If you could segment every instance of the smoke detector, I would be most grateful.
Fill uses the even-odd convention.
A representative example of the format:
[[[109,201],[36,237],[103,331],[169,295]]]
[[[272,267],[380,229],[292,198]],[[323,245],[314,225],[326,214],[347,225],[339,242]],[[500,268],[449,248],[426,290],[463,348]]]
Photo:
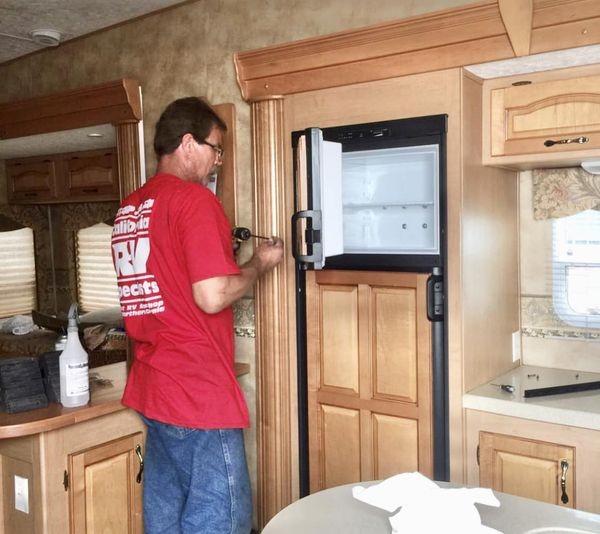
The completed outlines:
[[[54,47],[59,45],[61,40],[61,35],[59,31],[51,29],[37,29],[30,32],[31,39],[33,42],[41,46],[48,47]]]

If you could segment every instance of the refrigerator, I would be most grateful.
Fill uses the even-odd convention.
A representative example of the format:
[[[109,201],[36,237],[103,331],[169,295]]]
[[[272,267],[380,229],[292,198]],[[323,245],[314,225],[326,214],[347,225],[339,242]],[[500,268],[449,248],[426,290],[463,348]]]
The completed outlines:
[[[447,114],[322,128],[315,127],[291,133],[294,162],[294,213],[292,217],[292,247],[296,268],[296,284],[300,469],[300,490],[302,495],[308,494],[308,426],[307,403],[305,274],[307,270],[338,269],[429,273],[427,284],[427,317],[431,321],[433,472],[435,480],[449,480],[446,292],[444,277],[446,266],[446,148]]]

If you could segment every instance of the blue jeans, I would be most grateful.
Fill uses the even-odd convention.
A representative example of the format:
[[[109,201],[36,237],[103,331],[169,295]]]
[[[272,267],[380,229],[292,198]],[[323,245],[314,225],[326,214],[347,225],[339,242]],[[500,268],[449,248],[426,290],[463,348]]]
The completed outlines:
[[[248,534],[252,526],[252,499],[244,446],[242,429],[210,430],[200,430],[174,426],[143,418],[148,428],[144,465],[144,525],[146,534]]]

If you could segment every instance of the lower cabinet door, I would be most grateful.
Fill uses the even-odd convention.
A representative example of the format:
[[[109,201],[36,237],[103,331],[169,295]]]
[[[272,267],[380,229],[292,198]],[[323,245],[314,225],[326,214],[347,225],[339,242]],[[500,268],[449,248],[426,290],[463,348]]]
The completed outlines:
[[[575,508],[575,448],[557,444],[486,432],[479,432],[480,483],[481,487],[489,487],[495,490],[571,508]]]
[[[142,496],[141,475],[143,466],[141,451],[144,435],[140,432],[69,455],[71,479],[70,490],[70,525],[72,534],[139,534],[143,532],[141,495]]]

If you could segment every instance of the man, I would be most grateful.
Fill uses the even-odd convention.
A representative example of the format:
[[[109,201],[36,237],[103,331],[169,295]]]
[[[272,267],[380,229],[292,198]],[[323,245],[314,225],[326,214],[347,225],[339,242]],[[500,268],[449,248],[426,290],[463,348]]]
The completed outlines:
[[[222,162],[222,138],[227,126],[206,103],[194,96],[173,101],[163,112],[156,126],[154,147],[158,160],[157,174],[122,202],[113,227],[112,246],[122,311],[128,336],[134,341],[134,356],[122,402],[141,413],[148,428],[145,455],[144,494],[145,533],[249,533],[252,517],[251,493],[245,456],[242,428],[249,425],[247,408],[234,371],[233,322],[231,305],[248,291],[257,279],[280,262],[283,254],[283,243],[277,238],[258,246],[249,262],[239,268],[233,257],[231,227],[217,198],[206,186],[210,176]]]

